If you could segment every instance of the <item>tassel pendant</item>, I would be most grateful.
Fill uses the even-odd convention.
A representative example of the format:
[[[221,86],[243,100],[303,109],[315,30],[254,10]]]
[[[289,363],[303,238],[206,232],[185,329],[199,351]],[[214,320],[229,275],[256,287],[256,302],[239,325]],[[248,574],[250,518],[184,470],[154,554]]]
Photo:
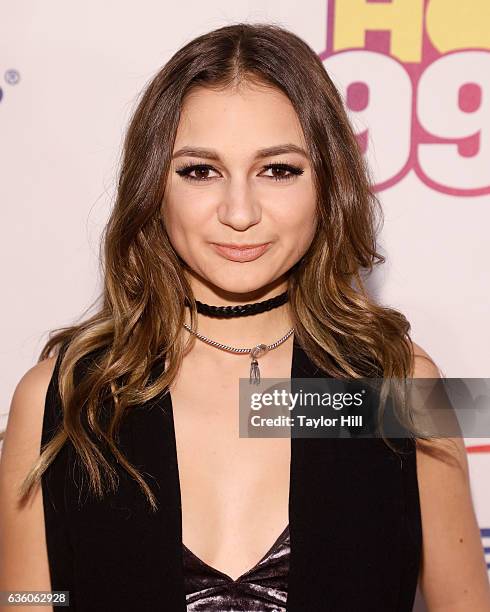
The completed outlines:
[[[256,385],[260,384],[260,371],[257,359],[252,359],[250,367],[250,371],[249,382],[251,384],[256,384]]]
[[[258,362],[257,358],[265,354],[268,350],[267,345],[263,344],[259,344],[250,351],[251,363],[250,368],[249,383],[257,385],[260,384],[260,371]]]

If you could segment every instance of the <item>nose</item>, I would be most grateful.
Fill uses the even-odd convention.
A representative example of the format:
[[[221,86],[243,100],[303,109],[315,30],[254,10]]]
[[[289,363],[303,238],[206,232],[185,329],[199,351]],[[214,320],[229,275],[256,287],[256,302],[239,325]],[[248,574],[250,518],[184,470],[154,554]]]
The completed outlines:
[[[221,223],[229,226],[238,231],[243,231],[260,222],[262,213],[262,207],[256,198],[250,185],[245,180],[230,180],[228,185],[222,195],[223,200],[219,203],[218,210],[218,218]]]

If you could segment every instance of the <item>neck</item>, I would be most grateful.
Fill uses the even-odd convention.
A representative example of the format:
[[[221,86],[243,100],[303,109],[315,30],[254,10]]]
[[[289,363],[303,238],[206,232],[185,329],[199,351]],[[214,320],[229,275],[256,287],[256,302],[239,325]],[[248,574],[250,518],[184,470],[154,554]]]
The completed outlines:
[[[197,314],[197,331],[215,341],[237,347],[252,347],[260,343],[269,344],[274,342],[287,333],[292,326],[288,303],[267,312],[243,317],[220,319]],[[190,313],[186,308],[186,323],[190,325]]]
[[[292,326],[292,320],[290,312],[290,306],[288,302],[265,312],[246,316],[226,318],[216,318],[197,313],[197,331],[213,340],[236,347],[251,347],[260,343],[271,344],[287,333]],[[204,303],[219,306],[246,304],[262,301],[278,295],[287,289],[287,282],[283,282],[264,290],[238,294],[213,291],[212,287],[200,285],[192,287],[195,298]],[[190,310],[186,307],[186,323],[190,325]]]

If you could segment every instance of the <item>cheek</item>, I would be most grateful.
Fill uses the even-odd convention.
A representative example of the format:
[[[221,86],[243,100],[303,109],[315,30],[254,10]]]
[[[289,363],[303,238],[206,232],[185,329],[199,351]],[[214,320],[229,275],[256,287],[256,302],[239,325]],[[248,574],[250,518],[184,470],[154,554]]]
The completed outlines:
[[[166,200],[162,209],[162,216],[166,231],[175,250],[181,255],[186,249],[187,238],[193,227],[188,227],[188,216],[185,210],[185,206],[180,199],[169,197]]]
[[[310,243],[315,232],[317,222],[316,203],[316,196],[309,191],[302,190],[295,195],[289,196],[276,205],[273,223],[281,235],[297,247],[301,248],[306,244]]]
[[[197,233],[197,230],[207,224],[214,208],[214,204],[216,200],[216,195],[209,189],[200,189],[183,183],[182,178],[172,182],[165,198],[165,202],[162,208],[164,224],[180,231],[184,230],[193,233]]]
[[[166,198],[161,210],[162,218],[171,244],[180,257],[190,265],[202,250],[202,237],[209,225],[210,211],[203,201],[198,201],[194,193],[187,197],[180,190],[176,190]]]
[[[162,209],[163,219],[169,235],[184,232],[191,232],[199,218],[199,213],[200,207],[189,198],[184,195],[177,189],[173,189],[166,199]]]

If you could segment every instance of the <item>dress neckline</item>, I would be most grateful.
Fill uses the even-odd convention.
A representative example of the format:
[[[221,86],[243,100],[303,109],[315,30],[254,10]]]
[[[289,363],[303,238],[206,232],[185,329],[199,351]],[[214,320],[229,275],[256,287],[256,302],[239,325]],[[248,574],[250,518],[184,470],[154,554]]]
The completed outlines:
[[[289,530],[290,520],[286,526],[270,547],[254,566],[235,579],[223,572],[215,568],[204,561],[182,542],[182,550],[187,552],[201,565],[207,568],[215,574],[230,582],[239,582],[248,576],[271,554],[286,535],[289,535]],[[293,332],[293,346],[290,373],[290,378],[305,376],[311,376],[311,371],[307,366],[311,366],[311,362],[304,363],[304,356],[302,348]],[[173,404],[170,388],[165,395],[171,419],[173,424]],[[290,506],[291,500],[291,461],[290,459],[289,476],[289,484],[288,507]],[[180,496],[180,478],[177,467],[177,475],[179,495],[179,507],[181,507]],[[182,524],[182,513],[181,515],[180,524]],[[164,365],[166,360],[163,360]]]
[[[265,561],[266,561],[276,549],[289,534],[289,522],[285,528],[266,552],[253,567],[243,573],[235,579],[214,567],[204,561],[191,550],[183,543],[182,544],[183,549],[195,559],[198,563],[206,568],[211,572],[221,577],[227,581],[233,583],[237,583],[248,577]]]

